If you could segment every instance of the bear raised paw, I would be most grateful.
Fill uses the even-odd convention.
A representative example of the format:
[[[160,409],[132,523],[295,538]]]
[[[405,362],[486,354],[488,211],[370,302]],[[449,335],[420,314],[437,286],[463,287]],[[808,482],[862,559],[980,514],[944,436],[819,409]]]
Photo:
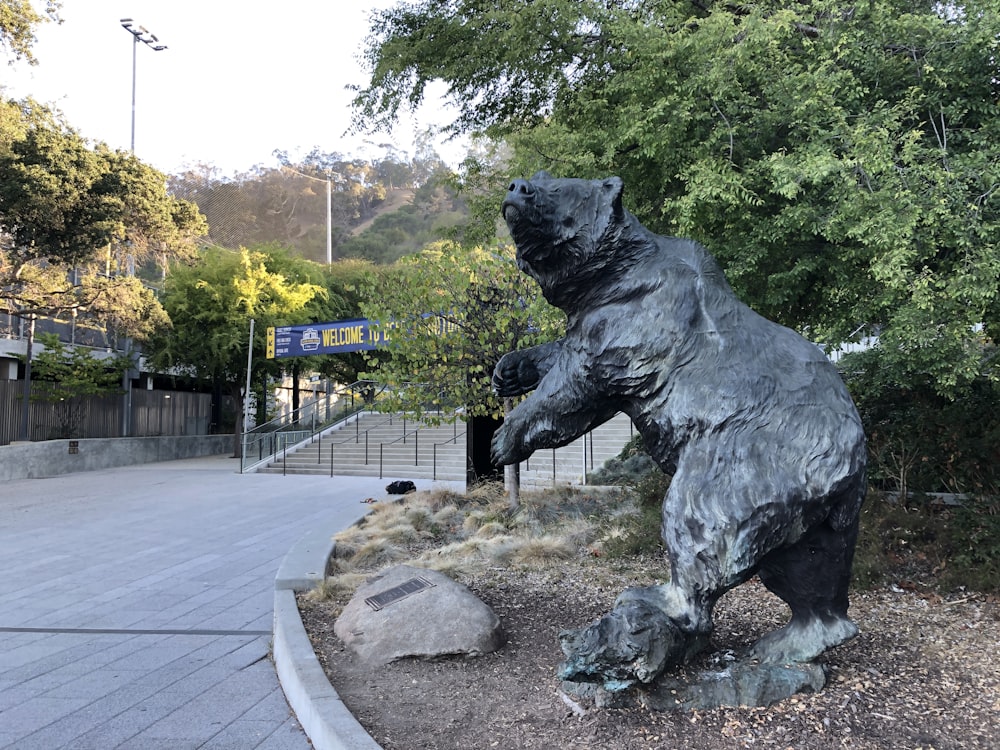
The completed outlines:
[[[632,419],[653,459],[673,477],[662,508],[662,535],[670,570],[669,584],[623,592],[610,615],[586,628],[563,635],[567,660],[560,672],[569,679],[594,680],[594,649],[624,662],[603,667],[607,683],[651,682],[659,672],[688,658],[708,641],[714,604],[723,593],[755,575],[791,607],[791,622],[757,642],[752,655],[764,663],[806,662],[858,633],[847,615],[850,573],[865,485],[865,439],[860,418],[839,374],[820,349],[792,331],[758,315],[737,298],[711,255],[694,241],[654,235],[622,206],[622,180],[556,179],[542,172],[512,183],[501,210],[517,247],[518,267],[538,282],[546,299],[568,315],[564,339],[506,355],[496,365],[492,385],[502,397],[533,392],[510,413],[492,441],[492,457],[497,466],[520,462],[539,449],[563,446],[622,411]],[[620,644],[595,645],[601,632],[625,633]],[[653,644],[648,632],[670,633],[668,646]]]

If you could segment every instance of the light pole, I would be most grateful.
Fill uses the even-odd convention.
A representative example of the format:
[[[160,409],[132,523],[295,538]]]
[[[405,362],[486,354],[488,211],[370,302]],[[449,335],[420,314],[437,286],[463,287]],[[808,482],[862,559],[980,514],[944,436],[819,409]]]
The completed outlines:
[[[312,180],[326,183],[326,221],[327,225],[326,242],[326,261],[327,265],[332,265],[332,171],[327,169],[325,180],[309,175],[300,172],[286,165],[281,165],[281,167],[297,175]]]
[[[137,48],[140,42],[157,52],[167,49],[166,45],[160,43],[158,37],[150,32],[144,26],[135,26],[132,18],[121,18],[120,25],[133,36],[131,108],[131,130],[130,151],[133,155],[135,151],[136,79]],[[130,433],[132,400],[131,395],[131,365],[123,374],[122,379],[123,390],[122,425],[122,437],[128,437]],[[138,361],[133,356],[131,350],[131,340],[127,337],[124,344],[126,357],[133,361]],[[135,272],[130,261],[127,272],[131,275]]]
[[[142,26],[133,26],[133,19],[129,18],[120,19],[121,26],[133,36],[132,77],[131,118],[131,144],[130,149],[134,154],[135,148],[135,120],[136,98],[136,54],[138,43],[141,42],[157,52],[167,49],[166,45],[160,44],[157,37]]]

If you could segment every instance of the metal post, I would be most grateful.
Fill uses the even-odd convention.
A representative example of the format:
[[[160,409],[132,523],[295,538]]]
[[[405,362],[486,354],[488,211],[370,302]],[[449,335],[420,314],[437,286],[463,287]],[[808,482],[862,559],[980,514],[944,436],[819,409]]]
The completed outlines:
[[[330,175],[328,171],[326,183],[327,211],[327,234],[326,257],[326,261],[328,265],[332,265],[332,183]]]
[[[23,441],[30,441],[29,429],[29,425],[31,381],[31,368],[33,344],[35,328],[35,317],[32,313],[29,317],[25,366],[25,376],[23,385],[22,400],[22,416],[19,440]]]
[[[138,43],[141,42],[157,52],[167,49],[167,45],[159,44],[158,38],[143,26],[133,27],[134,20],[130,18],[121,18],[120,25],[133,36],[132,74],[131,109],[131,133],[130,150],[134,155],[135,149],[136,87],[136,71],[137,49]]]
[[[130,152],[134,154],[135,148],[135,125],[136,103],[136,72],[137,48],[139,36],[133,33],[132,77],[131,98],[131,129]]]
[[[132,404],[131,381],[131,372],[133,365],[133,354],[131,348],[131,338],[126,337],[124,344],[124,355],[129,363],[122,376],[122,409],[121,430],[123,438],[130,437],[131,429],[131,412]]]
[[[248,359],[246,383],[246,388],[244,396],[244,414],[243,427],[244,441],[248,430],[249,416],[249,400],[251,385],[252,357],[255,319],[251,319],[249,333]]]

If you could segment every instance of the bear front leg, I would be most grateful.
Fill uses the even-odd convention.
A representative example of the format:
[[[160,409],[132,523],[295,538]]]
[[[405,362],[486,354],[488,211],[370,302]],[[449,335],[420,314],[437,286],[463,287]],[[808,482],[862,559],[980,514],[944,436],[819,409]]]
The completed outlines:
[[[569,356],[563,347],[554,351],[561,356],[555,357],[551,350],[539,362],[550,367],[534,392],[511,411],[493,437],[491,455],[494,465],[503,466],[522,462],[537,450],[564,446],[612,417],[619,410],[617,402],[594,388],[584,377],[585,369],[579,359]]]
[[[519,396],[535,389],[551,368],[559,353],[560,342],[550,342],[541,345],[508,353],[501,358],[495,367],[492,379],[492,387],[498,395],[505,398]]]
[[[491,459],[496,466],[504,466],[518,463],[530,457],[534,451],[543,448],[558,447],[572,441],[578,435],[562,430],[553,417],[545,411],[532,408],[537,397],[537,393],[518,406],[504,418],[504,422],[494,434],[491,445]]]

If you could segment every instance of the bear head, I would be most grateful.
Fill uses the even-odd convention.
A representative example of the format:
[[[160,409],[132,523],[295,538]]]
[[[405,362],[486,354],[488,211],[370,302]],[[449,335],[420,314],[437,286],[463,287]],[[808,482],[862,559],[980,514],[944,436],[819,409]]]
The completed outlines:
[[[518,179],[511,183],[502,206],[502,213],[517,248],[517,263],[520,269],[538,282],[547,300],[556,306],[565,307],[580,289],[580,284],[587,286],[602,274],[606,259],[599,258],[602,242],[609,230],[623,222],[625,214],[622,204],[623,181],[617,177],[595,180],[554,178],[544,172],[538,172],[530,180]]]

